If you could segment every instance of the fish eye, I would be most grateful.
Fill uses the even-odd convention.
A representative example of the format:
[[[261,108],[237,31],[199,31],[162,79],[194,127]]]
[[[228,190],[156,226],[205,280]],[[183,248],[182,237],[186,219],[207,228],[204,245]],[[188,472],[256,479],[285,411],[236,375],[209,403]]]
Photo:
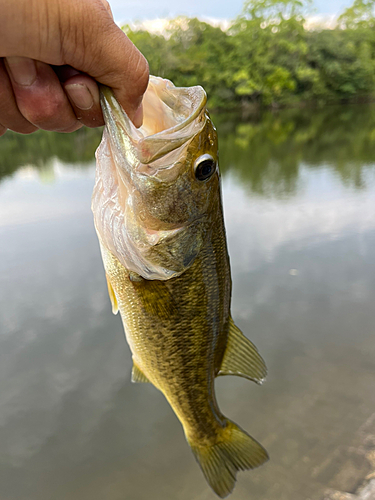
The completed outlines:
[[[212,156],[208,154],[204,154],[198,158],[195,162],[194,167],[194,172],[196,179],[200,181],[204,181],[208,179],[213,175],[216,170],[216,163]]]

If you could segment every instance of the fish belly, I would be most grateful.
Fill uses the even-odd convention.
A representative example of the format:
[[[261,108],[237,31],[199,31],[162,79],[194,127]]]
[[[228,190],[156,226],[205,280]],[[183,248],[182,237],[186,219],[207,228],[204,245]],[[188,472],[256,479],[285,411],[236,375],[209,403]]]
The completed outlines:
[[[201,260],[207,260],[207,252],[202,252],[202,256],[181,277],[173,278],[167,282],[146,280],[134,278],[110,252],[102,248],[103,259],[107,276],[114,290],[123,321],[126,337],[133,355],[134,364],[152,384],[161,390],[173,408],[187,432],[202,435],[202,429],[208,434],[214,435],[216,426],[221,424],[221,420],[214,397],[214,379],[225,348],[226,338],[225,328],[229,311],[225,314],[218,278],[212,275],[217,273],[213,255],[209,259],[209,265]]]

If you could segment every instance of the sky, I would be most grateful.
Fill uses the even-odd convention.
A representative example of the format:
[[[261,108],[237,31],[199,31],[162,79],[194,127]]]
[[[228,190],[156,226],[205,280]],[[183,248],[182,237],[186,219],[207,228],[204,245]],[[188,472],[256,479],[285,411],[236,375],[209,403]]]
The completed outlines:
[[[178,15],[198,16],[219,19],[234,19],[240,12],[243,4],[243,0],[109,0],[116,22],[140,21],[158,18],[174,17]],[[354,0],[313,0],[315,10],[315,14],[336,14],[341,13],[343,9],[352,4]]]

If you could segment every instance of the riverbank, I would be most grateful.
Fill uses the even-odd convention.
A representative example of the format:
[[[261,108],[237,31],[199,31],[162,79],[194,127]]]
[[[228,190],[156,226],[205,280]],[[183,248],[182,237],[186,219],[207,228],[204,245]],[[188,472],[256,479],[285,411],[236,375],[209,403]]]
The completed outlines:
[[[315,472],[316,477],[321,477],[325,476],[331,486],[325,493],[322,500],[373,500],[375,497],[375,412],[366,421],[358,430],[354,436],[350,446],[344,449],[339,447],[333,451]]]

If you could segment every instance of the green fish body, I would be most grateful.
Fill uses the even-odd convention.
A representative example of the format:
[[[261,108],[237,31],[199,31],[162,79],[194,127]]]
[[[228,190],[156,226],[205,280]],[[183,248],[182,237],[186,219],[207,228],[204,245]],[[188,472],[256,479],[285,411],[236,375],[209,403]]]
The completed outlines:
[[[264,448],[235,424],[222,415],[215,399],[214,380],[219,375],[240,375],[261,384],[266,375],[266,367],[256,348],[234,324],[230,316],[231,278],[221,200],[216,131],[205,108],[206,97],[202,87],[179,89],[166,80],[152,77],[144,99],[145,126],[135,130],[108,88],[101,89],[101,101],[106,123],[106,131],[97,153],[97,175],[92,204],[113,311],[120,311],[128,343],[133,355],[132,381],[137,382],[150,382],[163,393],[182,424],[186,438],[210,486],[221,498],[233,491],[237,471],[257,467],[269,459]]]

